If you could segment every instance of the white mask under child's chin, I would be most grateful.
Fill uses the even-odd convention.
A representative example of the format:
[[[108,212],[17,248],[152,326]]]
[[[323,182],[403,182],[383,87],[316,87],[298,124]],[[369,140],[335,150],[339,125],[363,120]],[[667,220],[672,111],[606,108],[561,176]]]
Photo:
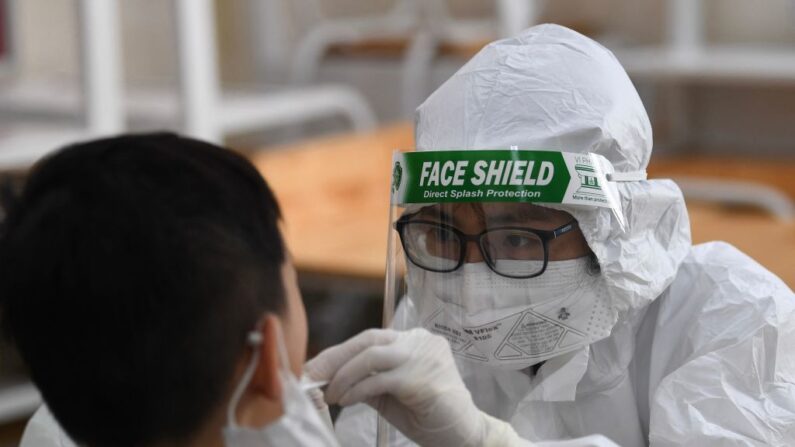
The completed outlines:
[[[284,414],[277,420],[263,427],[255,428],[239,426],[236,421],[236,409],[242,396],[249,385],[259,362],[259,346],[261,342],[261,334],[257,332],[250,333],[248,341],[254,351],[251,360],[234,392],[229,404],[227,416],[227,425],[222,432],[226,447],[301,446],[339,446],[332,429],[321,418],[315,406],[301,388],[298,381],[289,368],[289,360],[281,330],[278,330],[278,344],[280,364],[279,376],[282,388]]]

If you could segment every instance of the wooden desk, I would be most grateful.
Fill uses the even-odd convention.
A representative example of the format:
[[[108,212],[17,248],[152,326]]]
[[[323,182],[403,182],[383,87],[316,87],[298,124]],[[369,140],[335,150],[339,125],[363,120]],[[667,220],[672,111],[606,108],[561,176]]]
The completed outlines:
[[[391,155],[394,149],[413,148],[413,133],[410,124],[397,124],[369,134],[339,136],[313,140],[294,145],[265,150],[254,155],[252,159],[274,190],[281,204],[286,226],[287,242],[298,268],[303,271],[340,276],[375,279],[384,277],[388,220]],[[734,212],[711,206],[694,205],[689,209],[694,243],[723,239],[733,244],[783,278],[791,287],[795,287],[795,224],[779,222],[765,216]]]
[[[389,227],[389,200],[392,150],[413,148],[413,133],[409,125],[402,124],[385,128],[370,134],[349,135],[313,140],[290,146],[265,150],[253,156],[252,160],[274,190],[282,208],[287,242],[299,270],[323,274],[372,278],[382,278],[385,272],[386,244]]]
[[[766,215],[730,211],[716,206],[689,204],[688,209],[691,222],[693,244],[719,240],[729,242],[783,279],[791,288],[795,290],[795,223],[778,221]]]
[[[328,55],[332,56],[392,58],[396,59],[404,57],[411,44],[410,39],[404,39],[396,38],[394,39],[371,39],[365,42],[357,43],[348,43],[331,45],[328,50]],[[469,59],[490,42],[490,40],[475,39],[475,40],[464,42],[457,42],[443,41],[439,43],[435,53],[439,56],[445,56],[454,57],[462,59]]]

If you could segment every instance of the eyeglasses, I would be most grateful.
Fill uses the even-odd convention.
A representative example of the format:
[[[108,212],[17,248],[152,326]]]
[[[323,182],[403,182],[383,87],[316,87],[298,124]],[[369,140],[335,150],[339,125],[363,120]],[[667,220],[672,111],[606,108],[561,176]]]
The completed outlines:
[[[512,278],[532,278],[542,275],[547,267],[549,255],[549,241],[574,230],[577,226],[577,221],[573,220],[553,230],[541,230],[522,227],[508,226],[489,229],[477,234],[467,234],[452,226],[437,222],[422,220],[411,220],[412,215],[402,217],[394,225],[399,234],[404,251],[411,262],[421,268],[435,272],[452,272],[461,267],[465,261],[467,244],[472,241],[477,244],[486,263],[494,272],[502,276]]]

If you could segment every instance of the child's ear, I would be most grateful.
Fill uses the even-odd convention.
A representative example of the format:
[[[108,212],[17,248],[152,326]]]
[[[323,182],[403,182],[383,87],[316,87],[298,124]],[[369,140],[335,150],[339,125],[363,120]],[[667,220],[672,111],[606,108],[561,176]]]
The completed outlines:
[[[278,344],[278,338],[280,334],[280,320],[274,315],[270,314],[263,317],[258,328],[262,338],[262,342],[259,346],[259,350],[260,360],[252,378],[251,385],[252,390],[262,395],[270,400],[281,401],[282,397],[282,386],[279,376],[281,367],[280,362]]]

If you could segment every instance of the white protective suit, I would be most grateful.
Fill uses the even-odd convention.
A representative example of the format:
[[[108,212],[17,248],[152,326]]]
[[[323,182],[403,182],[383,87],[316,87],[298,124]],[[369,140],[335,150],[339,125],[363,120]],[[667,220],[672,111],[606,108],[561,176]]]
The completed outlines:
[[[680,189],[668,179],[620,183],[618,187],[628,228],[623,232],[609,209],[554,206],[575,216],[607,282],[609,299],[620,316],[610,336],[575,353],[548,360],[533,378],[520,371],[495,371],[458,361],[459,370],[480,409],[510,422],[518,433],[528,440],[568,439],[601,433],[622,446],[791,446],[795,445],[795,295],[779,278],[729,244],[718,242],[692,246],[687,212]],[[645,169],[651,156],[652,134],[646,112],[629,78],[611,53],[596,42],[561,26],[543,25],[529,29],[516,38],[497,41],[482,50],[419,107],[416,117],[416,150],[455,149],[535,148],[572,152],[593,152],[607,157],[620,173]],[[375,445],[376,413],[367,406],[358,405],[345,410],[336,425],[342,446]],[[413,309],[402,306],[396,318],[396,326],[420,326]],[[405,439],[391,445],[412,445]]]

